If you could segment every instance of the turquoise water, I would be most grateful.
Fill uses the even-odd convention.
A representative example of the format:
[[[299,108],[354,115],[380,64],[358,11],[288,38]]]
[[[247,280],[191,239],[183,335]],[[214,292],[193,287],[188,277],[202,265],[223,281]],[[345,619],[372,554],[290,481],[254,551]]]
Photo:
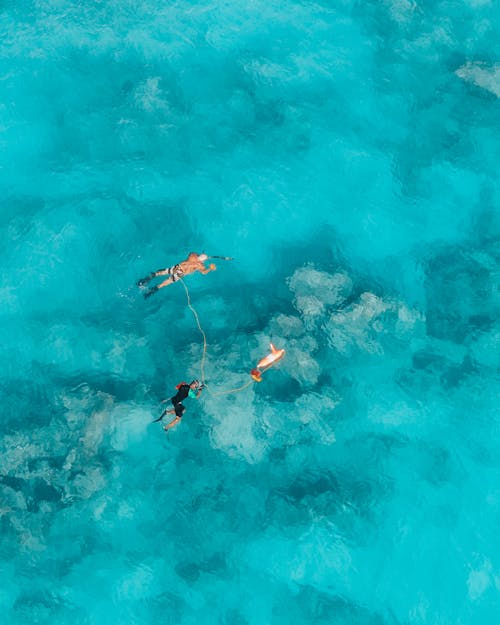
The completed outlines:
[[[377,2],[165,2],[161,0],[4,0],[0,6],[0,203],[1,253],[0,602],[2,621],[11,625],[142,625],[151,624],[290,625],[490,625],[500,619],[500,435],[499,392],[500,342],[499,6],[487,0],[420,2],[388,0]],[[212,393],[242,385],[271,340],[288,351],[285,359],[258,384],[233,395],[186,400],[186,418],[167,436],[153,420],[179,381],[199,377],[203,341],[179,283],[145,301],[134,283],[149,271],[176,263],[192,250],[236,257],[205,277],[195,274],[185,280],[208,340],[206,375]]]

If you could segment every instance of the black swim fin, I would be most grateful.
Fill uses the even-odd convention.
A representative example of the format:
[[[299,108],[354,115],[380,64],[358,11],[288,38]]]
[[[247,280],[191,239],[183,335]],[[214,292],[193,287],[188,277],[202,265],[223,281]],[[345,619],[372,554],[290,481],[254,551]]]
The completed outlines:
[[[138,286],[141,287],[146,285],[149,281],[155,277],[156,277],[156,272],[151,272],[149,275],[144,278],[140,279],[137,283]]]
[[[159,290],[159,288],[158,286],[154,286],[144,293],[144,298],[148,298]]]
[[[160,415],[160,417],[156,419],[151,423],[154,423],[162,421],[163,417],[168,413],[165,411]]]

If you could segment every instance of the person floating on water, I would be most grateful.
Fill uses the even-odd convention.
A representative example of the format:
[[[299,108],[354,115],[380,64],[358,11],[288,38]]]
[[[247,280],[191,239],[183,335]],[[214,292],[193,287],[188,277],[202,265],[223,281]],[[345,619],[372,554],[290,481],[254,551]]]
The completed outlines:
[[[169,285],[190,274],[198,271],[204,275],[212,271],[216,271],[216,265],[212,262],[207,269],[203,263],[208,260],[209,256],[203,253],[199,254],[191,252],[185,260],[171,267],[154,271],[144,278],[138,281],[138,286],[141,287],[145,286],[155,277],[167,275],[169,277],[158,285],[151,287],[144,293],[144,297],[148,298],[162,288]]]
[[[164,426],[164,430],[167,431],[178,423],[182,418],[183,414],[186,410],[182,403],[185,398],[189,397],[198,399],[205,385],[197,380],[193,380],[190,384],[183,382],[176,386],[177,392],[170,400],[164,400],[164,402],[169,401],[173,404],[173,409],[165,409],[158,419],[153,420],[154,423],[159,422],[168,414],[175,414],[176,416],[171,422]]]
[[[277,362],[283,358],[286,353],[284,349],[277,349],[271,342],[270,345],[271,352],[266,356],[259,361],[256,368],[255,368],[250,371],[250,375],[255,382],[262,382],[262,373],[271,367]]]

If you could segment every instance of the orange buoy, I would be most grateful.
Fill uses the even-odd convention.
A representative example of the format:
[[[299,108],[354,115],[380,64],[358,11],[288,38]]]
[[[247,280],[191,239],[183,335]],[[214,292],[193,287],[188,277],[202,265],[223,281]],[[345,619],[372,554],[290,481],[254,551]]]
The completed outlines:
[[[257,367],[259,369],[265,369],[271,366],[280,360],[285,354],[285,349],[276,349],[274,345],[270,342],[271,353],[266,356],[259,361]]]
[[[281,359],[285,354],[285,349],[276,349],[274,345],[270,342],[271,353],[266,356],[260,360],[256,368],[252,369],[250,373],[251,378],[256,382],[262,382],[262,373],[261,369],[265,371]]]

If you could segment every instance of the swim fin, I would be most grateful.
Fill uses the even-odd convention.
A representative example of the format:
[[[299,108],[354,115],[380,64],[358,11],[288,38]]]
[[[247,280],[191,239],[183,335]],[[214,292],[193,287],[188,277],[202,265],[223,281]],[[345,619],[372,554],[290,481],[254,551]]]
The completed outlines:
[[[159,288],[158,286],[154,286],[144,293],[144,298],[148,298],[159,290]]]
[[[164,411],[159,418],[155,419],[152,423],[154,423],[162,421],[163,417],[167,414],[167,411]]]
[[[151,272],[149,275],[144,278],[140,279],[137,283],[138,286],[141,287],[146,285],[149,281],[155,277],[156,277],[156,272]]]

